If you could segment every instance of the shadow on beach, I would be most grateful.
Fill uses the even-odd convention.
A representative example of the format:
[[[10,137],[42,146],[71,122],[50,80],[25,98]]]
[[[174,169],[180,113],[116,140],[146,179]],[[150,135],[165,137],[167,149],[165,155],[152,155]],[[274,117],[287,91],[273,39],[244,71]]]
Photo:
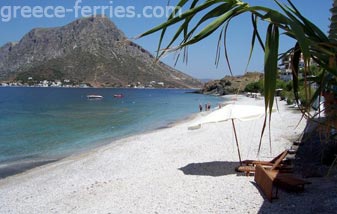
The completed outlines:
[[[236,162],[217,161],[213,162],[195,163],[193,163],[189,164],[181,168],[178,168],[186,175],[190,175],[209,176],[216,177],[228,175],[232,174],[236,174],[235,167],[240,166],[239,162]]]

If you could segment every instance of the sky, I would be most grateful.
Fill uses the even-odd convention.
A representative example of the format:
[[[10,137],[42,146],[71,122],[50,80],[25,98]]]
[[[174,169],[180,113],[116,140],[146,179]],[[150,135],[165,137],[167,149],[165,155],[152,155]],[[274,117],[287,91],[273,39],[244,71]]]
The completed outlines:
[[[63,26],[79,18],[83,15],[88,15],[94,11],[98,13],[103,10],[117,26],[127,37],[131,39],[160,24],[166,20],[164,9],[168,2],[167,0],[113,0],[51,0],[47,1],[43,0],[0,0],[0,28],[1,32],[0,41],[0,46],[10,42],[18,41],[27,33],[34,28],[43,28]],[[230,74],[222,51],[221,59],[219,65],[215,66],[216,47],[218,40],[219,32],[213,35],[188,49],[188,62],[186,63],[181,60],[175,65],[175,61],[176,54],[172,53],[164,57],[162,61],[191,76],[202,79],[218,79]],[[263,54],[261,48],[256,47],[251,61],[246,71],[250,48],[252,29],[249,15],[244,15],[233,20],[229,27],[227,43],[230,62],[232,70],[234,75],[241,75],[248,71],[254,71],[263,72]],[[324,32],[328,33],[330,13],[329,10],[332,5],[332,0],[292,0],[301,13],[316,25]],[[134,41],[155,55],[159,40],[160,34],[156,33]],[[242,0],[252,5],[258,5],[267,6],[279,10],[273,0]],[[294,46],[295,41],[287,39],[283,36],[280,41],[280,52],[285,51]],[[178,25],[168,31],[164,41],[167,43],[177,29]],[[261,25],[261,33],[265,31],[266,25]],[[174,5],[178,0],[171,0],[169,5]]]

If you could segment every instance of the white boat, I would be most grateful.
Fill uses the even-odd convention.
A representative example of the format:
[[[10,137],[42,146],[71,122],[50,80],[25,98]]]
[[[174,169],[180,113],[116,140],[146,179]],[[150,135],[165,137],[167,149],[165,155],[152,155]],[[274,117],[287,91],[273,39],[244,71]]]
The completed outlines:
[[[99,95],[87,95],[87,99],[92,100],[99,100],[105,98],[103,96]]]

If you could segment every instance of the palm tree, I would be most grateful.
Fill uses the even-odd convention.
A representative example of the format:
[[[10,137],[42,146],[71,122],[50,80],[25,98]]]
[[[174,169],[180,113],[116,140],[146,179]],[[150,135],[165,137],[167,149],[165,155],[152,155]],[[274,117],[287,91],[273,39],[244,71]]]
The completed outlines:
[[[329,39],[332,40],[337,40],[337,0],[334,0],[333,3],[331,10],[330,10],[332,14],[330,21],[331,21],[329,33]]]
[[[334,80],[333,84],[331,84],[325,92],[324,94],[325,100],[324,104],[325,108],[326,119],[326,123],[328,131],[329,133],[331,128],[336,129],[337,129],[337,106],[336,108],[337,100],[336,75],[334,78],[331,74],[330,74],[329,73],[329,77]],[[332,15],[330,21],[331,21],[329,33],[329,39],[332,43],[336,43],[337,41],[337,0],[334,0],[332,6],[331,10],[330,10]],[[330,63],[333,67],[335,63],[336,65],[336,58],[330,60]]]
[[[276,0],[273,2],[279,7],[279,11],[267,7],[259,6],[251,6],[243,1],[239,0],[208,0],[200,2],[199,0],[180,0],[176,6],[176,9],[166,21],[160,25],[144,33],[140,37],[148,35],[161,30],[158,48],[158,58],[169,52],[183,50],[187,47],[201,41],[211,35],[220,31],[219,37],[219,41],[223,39],[226,58],[227,60],[227,52],[226,39],[228,27],[232,20],[241,15],[247,13],[251,15],[251,22],[253,27],[251,45],[251,53],[257,43],[263,48],[265,56],[264,67],[265,107],[266,111],[272,111],[274,101],[276,82],[278,71],[277,67],[279,58],[288,54],[292,54],[293,90],[296,99],[298,100],[299,82],[303,80],[298,79],[299,67],[299,62],[302,54],[305,62],[303,77],[305,89],[305,93],[309,100],[307,107],[302,109],[305,115],[312,118],[309,108],[322,92],[336,88],[337,66],[337,45],[336,40],[337,22],[337,17],[336,0],[333,5],[330,32],[330,38],[316,26],[301,14],[299,10],[292,4],[291,0],[287,0],[288,4],[283,4]],[[279,40],[281,33],[286,36],[292,38],[296,41],[296,45],[292,48],[284,53],[279,54]],[[163,47],[163,40],[168,28],[175,25],[179,27],[168,44]],[[309,63],[311,59],[318,64],[321,69],[319,75],[315,77],[311,77]],[[265,40],[263,40],[259,30],[259,22],[264,22],[268,24],[268,28],[265,36]],[[319,87],[311,94],[311,82],[316,82]],[[188,8],[181,14],[175,13],[182,8]],[[262,133],[263,135],[267,120],[266,116]],[[172,46],[177,42],[179,43],[177,47]],[[332,90],[336,96],[337,91]]]

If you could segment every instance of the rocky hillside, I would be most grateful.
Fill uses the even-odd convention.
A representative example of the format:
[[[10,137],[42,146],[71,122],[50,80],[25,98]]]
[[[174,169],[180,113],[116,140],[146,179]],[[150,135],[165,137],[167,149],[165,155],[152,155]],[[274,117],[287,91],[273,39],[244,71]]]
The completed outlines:
[[[130,84],[136,84],[139,82],[145,85],[151,82],[160,82],[164,83],[166,87],[191,88],[200,87],[201,83],[193,78],[174,69],[160,62],[155,64],[154,57],[145,49],[133,42],[128,40],[123,33],[108,18],[102,17],[92,17],[77,20],[63,27],[43,29],[34,29],[27,34],[17,43],[12,42],[7,44],[0,48],[0,80],[6,80],[20,78],[32,77],[36,79],[58,80],[67,79],[77,82],[88,83],[94,86],[101,87],[107,86],[124,87]]]
[[[239,93],[243,92],[243,91],[248,84],[254,82],[258,81],[263,78],[263,74],[262,73],[254,72],[249,72],[242,76],[227,76],[220,80],[216,80],[206,83],[201,91],[201,93],[208,94],[220,95],[225,95]]]

